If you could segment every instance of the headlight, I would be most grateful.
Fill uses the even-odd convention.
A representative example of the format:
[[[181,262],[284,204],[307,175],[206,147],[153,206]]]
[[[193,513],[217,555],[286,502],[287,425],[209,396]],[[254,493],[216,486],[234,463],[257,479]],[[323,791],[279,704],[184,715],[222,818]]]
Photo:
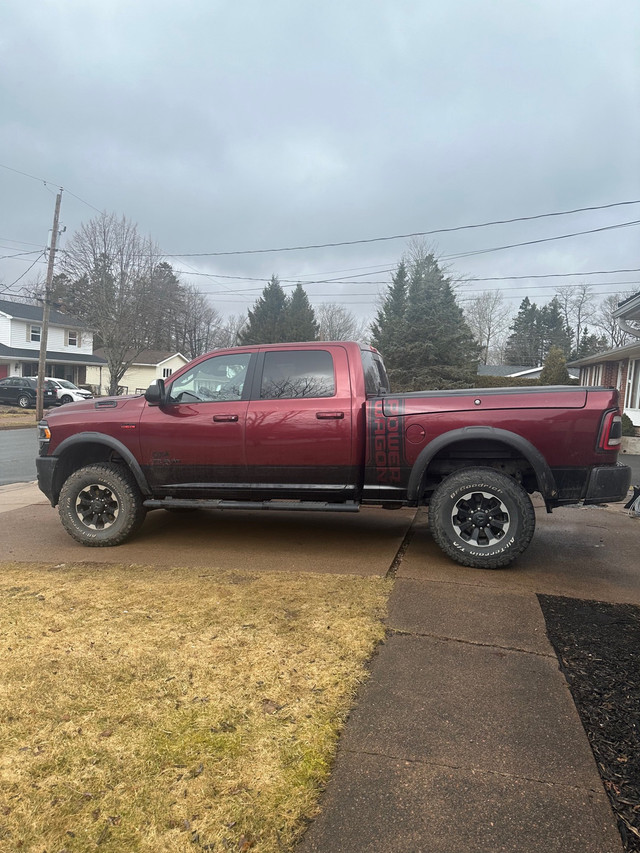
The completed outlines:
[[[39,455],[42,456],[46,455],[48,444],[51,438],[50,429],[46,420],[41,420],[38,424]]]

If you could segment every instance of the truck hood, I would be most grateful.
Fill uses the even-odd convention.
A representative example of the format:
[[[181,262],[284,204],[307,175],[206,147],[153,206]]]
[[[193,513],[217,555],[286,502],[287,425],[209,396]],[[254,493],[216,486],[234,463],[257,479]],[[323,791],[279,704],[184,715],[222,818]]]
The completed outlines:
[[[126,417],[135,417],[144,406],[145,402],[143,395],[101,397],[67,404],[54,410],[48,410],[45,415],[45,420],[53,422],[63,422],[71,418],[74,422],[78,422],[79,418],[83,416],[90,420],[94,417],[104,418],[105,414],[114,410],[126,410]]]
[[[576,409],[585,408],[587,397],[587,389],[583,387],[559,386],[532,386],[532,387],[473,389],[415,392],[396,395],[390,394],[384,398],[383,409],[385,416],[391,416],[398,413],[397,401],[401,401],[402,414],[409,415],[475,410],[524,409]]]

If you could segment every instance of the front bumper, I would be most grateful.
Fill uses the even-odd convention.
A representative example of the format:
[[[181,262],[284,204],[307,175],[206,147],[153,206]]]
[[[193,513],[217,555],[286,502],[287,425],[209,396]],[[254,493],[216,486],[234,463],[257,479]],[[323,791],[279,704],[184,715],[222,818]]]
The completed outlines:
[[[57,457],[43,457],[37,456],[36,461],[37,479],[39,488],[46,496],[49,500],[52,506],[56,506],[58,495],[54,495],[53,481],[55,468],[57,461]]]
[[[625,501],[630,487],[632,472],[630,467],[620,464],[614,466],[601,466],[591,469],[584,500],[585,504]]]

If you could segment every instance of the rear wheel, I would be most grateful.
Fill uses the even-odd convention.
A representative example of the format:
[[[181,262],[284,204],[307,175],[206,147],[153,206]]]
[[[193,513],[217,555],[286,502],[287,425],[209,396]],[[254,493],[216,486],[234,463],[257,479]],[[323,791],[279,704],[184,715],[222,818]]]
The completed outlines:
[[[456,472],[441,482],[434,492],[429,507],[429,524],[433,537],[442,550],[455,561],[465,566],[476,568],[493,569],[506,567],[529,546],[535,529],[535,514],[529,496],[522,486],[510,477],[490,468],[471,468]]]
[[[72,474],[65,482],[60,493],[59,512],[63,526],[76,541],[92,548],[120,545],[141,526],[146,514],[141,493],[133,477],[127,469],[115,464],[95,464],[80,469]]]

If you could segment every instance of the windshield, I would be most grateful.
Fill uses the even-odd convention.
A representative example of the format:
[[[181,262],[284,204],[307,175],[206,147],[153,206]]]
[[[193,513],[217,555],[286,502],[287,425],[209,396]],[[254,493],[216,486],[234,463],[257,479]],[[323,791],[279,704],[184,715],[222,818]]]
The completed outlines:
[[[55,381],[61,386],[68,389],[75,390],[79,390],[76,385],[75,385],[69,381],[62,379],[56,379]]]

